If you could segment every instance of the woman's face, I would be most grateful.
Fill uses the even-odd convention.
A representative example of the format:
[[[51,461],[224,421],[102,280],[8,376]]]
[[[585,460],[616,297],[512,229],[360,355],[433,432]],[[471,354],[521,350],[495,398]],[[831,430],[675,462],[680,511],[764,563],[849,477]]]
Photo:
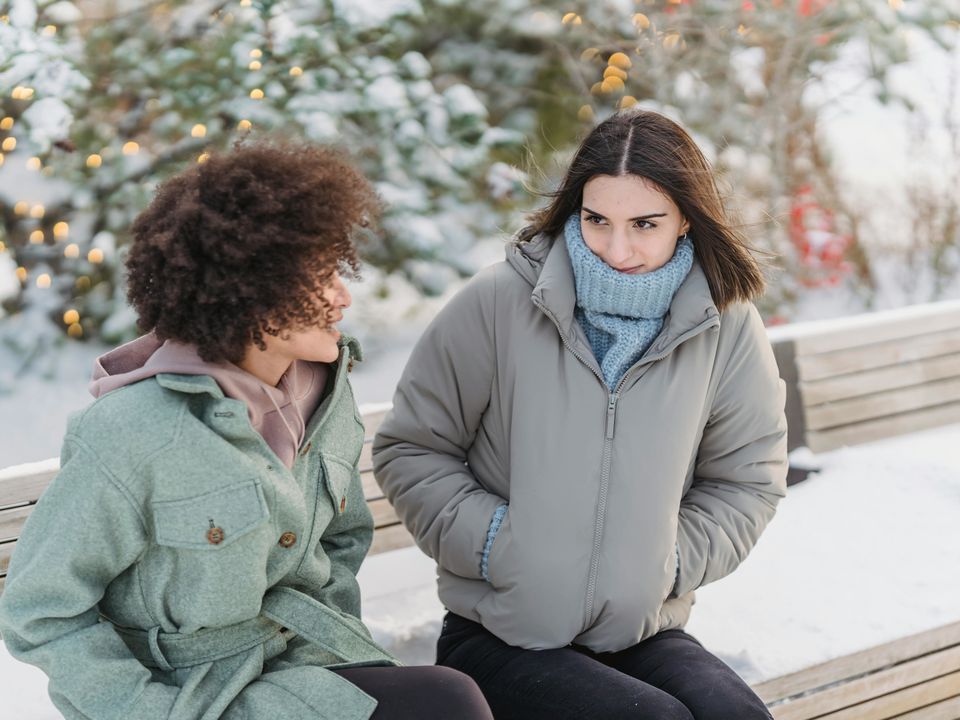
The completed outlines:
[[[301,360],[327,363],[337,361],[339,354],[338,342],[341,334],[334,324],[343,319],[343,311],[351,305],[351,296],[339,274],[335,272],[322,294],[329,310],[326,324],[321,324],[283,334],[279,337],[266,336],[265,341],[268,346],[268,350],[277,351],[291,360]]]
[[[598,174],[584,184],[581,213],[581,227],[584,240],[590,250],[613,269],[630,274],[644,274],[660,268],[672,258],[679,237],[689,230],[689,225],[674,202],[651,181],[636,175],[609,176]]]

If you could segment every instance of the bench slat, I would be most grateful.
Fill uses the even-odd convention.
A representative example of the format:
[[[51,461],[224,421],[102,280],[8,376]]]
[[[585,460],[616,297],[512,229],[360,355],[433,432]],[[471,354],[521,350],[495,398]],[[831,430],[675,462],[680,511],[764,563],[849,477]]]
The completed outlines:
[[[861,422],[821,431],[809,431],[807,435],[807,445],[815,454],[844,446],[868,442],[960,422],[960,401],[946,404],[868,421]]]
[[[837,682],[855,678],[869,672],[903,662],[916,657],[943,650],[960,644],[960,621],[893,641],[804,669],[762,683],[754,687],[755,692],[768,704],[805,693]]]
[[[805,404],[809,406],[882,392],[924,383],[960,376],[960,353],[925,359],[913,362],[809,382],[798,383]]]
[[[20,505],[26,502],[35,502],[56,475],[59,470],[47,470],[3,479],[0,483],[0,508],[14,505]]]
[[[942,651],[921,657],[814,694],[791,701],[783,706],[783,710],[777,714],[778,720],[804,720],[857,705],[891,692],[911,687],[960,670],[960,645]]]
[[[834,352],[815,355],[797,355],[796,360],[800,380],[807,382],[839,375],[859,372],[864,370],[896,365],[908,362],[960,352],[960,332],[956,331],[945,332],[919,336],[908,341],[898,340]]]
[[[414,541],[412,537],[403,525],[398,523],[398,524],[382,528],[378,528],[374,535],[372,545],[369,554],[372,555],[396,549],[408,547],[414,545]]]
[[[16,540],[19,536],[24,523],[28,515],[32,512],[34,505],[30,505],[22,507],[0,510],[0,542]]]
[[[904,316],[898,311],[885,311],[829,321],[829,330],[818,330],[816,321],[799,325],[800,331],[792,330],[789,325],[777,329],[771,334],[790,333],[799,354],[807,355],[830,352],[858,346],[896,340],[903,340],[925,334],[960,328],[960,305],[956,302],[945,302],[928,306],[926,315],[918,315],[915,308]]]
[[[900,717],[903,713],[950,698],[960,693],[960,670],[922,684],[907,688],[834,713],[820,716],[819,720],[889,720]],[[775,714],[776,719],[780,720],[779,716]]]
[[[379,528],[399,523],[400,521],[395,511],[392,506],[386,498],[367,502],[373,515],[375,528]]]
[[[806,407],[806,423],[809,431],[823,430],[858,422],[880,419],[889,416],[953,402],[960,401],[960,377],[954,377],[949,379],[916,385],[886,392],[813,406]]]
[[[953,697],[901,715],[898,720],[955,720],[960,717],[960,694]]]

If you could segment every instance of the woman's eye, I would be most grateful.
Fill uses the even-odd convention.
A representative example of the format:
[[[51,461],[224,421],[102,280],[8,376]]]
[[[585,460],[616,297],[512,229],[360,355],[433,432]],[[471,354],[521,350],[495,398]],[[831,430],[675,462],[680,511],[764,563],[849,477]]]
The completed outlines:
[[[599,224],[603,221],[599,216],[593,215],[587,215],[584,219],[587,223],[595,224]]]
[[[654,223],[644,220],[637,220],[634,226],[640,229],[651,229],[657,227]]]

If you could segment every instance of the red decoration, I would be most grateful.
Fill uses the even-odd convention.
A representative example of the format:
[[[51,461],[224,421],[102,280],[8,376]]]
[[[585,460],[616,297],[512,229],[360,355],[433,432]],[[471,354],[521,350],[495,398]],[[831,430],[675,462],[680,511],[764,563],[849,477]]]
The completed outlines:
[[[800,0],[797,11],[799,15],[808,17],[813,16],[825,9],[830,2],[830,0]]]
[[[810,186],[805,184],[795,192],[791,206],[789,232],[791,241],[797,250],[800,258],[801,270],[799,281],[804,285],[810,287],[836,286],[844,277],[852,271],[852,266],[843,258],[852,243],[852,236],[836,233],[833,213],[818,203]]]

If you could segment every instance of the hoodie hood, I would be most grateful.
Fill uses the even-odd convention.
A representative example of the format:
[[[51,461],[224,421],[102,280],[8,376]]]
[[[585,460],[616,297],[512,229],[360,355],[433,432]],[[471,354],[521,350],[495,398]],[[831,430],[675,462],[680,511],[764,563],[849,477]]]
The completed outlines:
[[[97,358],[89,390],[93,396],[97,397],[130,384],[161,374],[205,375],[212,377],[226,396],[246,403],[251,424],[262,436],[287,467],[292,467],[298,449],[304,438],[307,421],[319,405],[329,370],[328,364],[302,361],[293,362],[276,387],[269,385],[233,363],[203,361],[194,346],[170,340],[161,341],[152,332],[123,345]]]

